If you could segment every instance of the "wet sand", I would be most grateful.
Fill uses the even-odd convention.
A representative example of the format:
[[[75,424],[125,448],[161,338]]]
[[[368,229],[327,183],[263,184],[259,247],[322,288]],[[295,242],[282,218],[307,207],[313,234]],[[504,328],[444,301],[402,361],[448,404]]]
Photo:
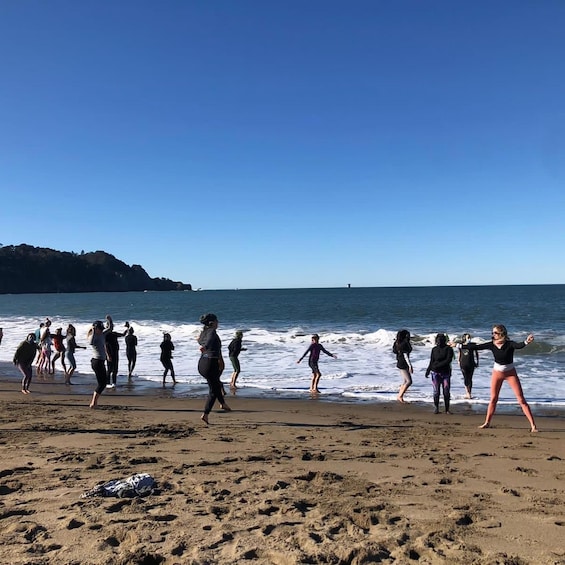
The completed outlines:
[[[52,383],[34,380],[31,395],[20,394],[17,372],[0,366],[0,556],[5,564],[215,564],[252,563],[289,565],[306,563],[465,564],[565,564],[565,417],[557,410],[537,417],[540,434],[530,434],[527,419],[519,414],[496,414],[491,429],[479,430],[484,414],[469,411],[434,415],[429,408],[410,404],[345,404],[311,400],[271,400],[228,397],[232,412],[213,411],[207,427],[199,419],[205,399],[158,386],[121,387],[103,394],[98,410],[88,408],[94,377],[77,377],[75,387],[65,387],[57,375]],[[143,472],[152,474],[158,489],[144,498],[80,498],[99,483]]]

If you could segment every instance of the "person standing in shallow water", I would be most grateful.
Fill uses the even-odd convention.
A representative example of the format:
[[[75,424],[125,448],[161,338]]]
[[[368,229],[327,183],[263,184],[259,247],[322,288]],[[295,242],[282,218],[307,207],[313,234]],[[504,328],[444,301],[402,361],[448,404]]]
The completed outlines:
[[[96,408],[100,396],[107,385],[106,356],[106,335],[110,330],[109,328],[105,329],[102,321],[95,321],[87,334],[88,341],[92,348],[91,366],[95,374],[97,382],[97,386],[93,394],[92,399],[90,404],[90,408]]]
[[[128,379],[131,379],[135,368],[137,356],[137,342],[138,344],[137,336],[134,335],[134,330],[127,321],[126,323],[127,332],[125,336],[126,355],[128,362]]]
[[[466,391],[466,398],[471,400],[472,396],[473,375],[475,368],[479,367],[479,362],[478,351],[470,349],[469,345],[472,337],[468,332],[462,335],[462,342],[458,347],[459,354],[458,355],[458,361],[464,380],[464,384]]]
[[[410,332],[404,329],[398,332],[392,348],[393,352],[396,356],[397,360],[396,366],[400,371],[403,381],[401,385],[397,399],[401,403],[405,402],[404,397],[405,393],[412,384],[413,367],[410,360],[410,355],[412,348],[410,341]]]
[[[435,407],[435,414],[439,414],[439,406],[440,388],[443,392],[446,414],[451,414],[450,409],[450,398],[451,364],[453,357],[453,350],[447,343],[447,336],[441,333],[436,335],[435,344],[431,352],[430,361],[425,375],[428,379],[431,373],[433,388],[433,399]]]
[[[230,388],[234,389],[237,388],[236,382],[241,370],[239,359],[239,355],[241,351],[246,351],[246,348],[242,348],[242,342],[243,332],[237,331],[234,338],[230,343],[228,347],[229,354],[229,358],[233,368],[233,372],[231,377]]]
[[[52,358],[51,363],[51,370],[50,372],[54,374],[55,370],[55,366],[56,360],[60,358],[64,373],[67,374],[67,369],[65,361],[66,355],[66,349],[64,345],[64,341],[67,336],[62,334],[62,328],[57,328],[55,334],[52,334],[52,338],[53,346],[55,350],[55,354]]]
[[[201,420],[207,424],[209,423],[209,415],[217,399],[221,408],[225,411],[230,411],[231,409],[226,403],[224,397],[222,384],[220,379],[225,367],[225,365],[221,350],[221,341],[216,331],[219,323],[216,315],[209,313],[201,316],[200,321],[204,326],[198,338],[201,355],[198,365],[198,371],[206,380],[208,384],[209,390]]]
[[[319,334],[313,334],[311,340],[311,344],[302,356],[296,363],[300,363],[305,356],[309,354],[308,364],[312,371],[312,379],[310,388],[310,392],[315,393],[320,393],[318,386],[321,377],[321,373],[318,364],[321,351],[322,352],[331,357],[337,360],[337,356],[326,350],[319,342]]]
[[[80,349],[86,349],[86,346],[81,346],[76,343],[76,331],[75,327],[71,324],[69,324],[67,330],[66,337],[67,343],[66,352],[66,356],[69,366],[65,373],[65,384],[72,385],[71,378],[76,368],[75,352],[77,348]]]
[[[163,379],[163,388],[165,384],[166,377],[169,371],[170,371],[173,382],[173,384],[176,384],[175,373],[172,361],[172,353],[175,349],[171,337],[170,333],[163,333],[163,340],[160,345],[161,351],[160,360],[164,368]]]
[[[490,350],[494,357],[494,365],[491,378],[491,394],[485,421],[479,428],[489,428],[495,412],[502,384],[506,381],[512,389],[524,414],[530,423],[530,432],[538,432],[533,415],[528,404],[525,399],[519,378],[513,362],[514,351],[525,347],[535,340],[533,334],[529,334],[523,342],[516,342],[508,339],[507,329],[503,324],[493,326],[491,341],[480,344],[469,343],[470,349],[479,351],[484,350]]]

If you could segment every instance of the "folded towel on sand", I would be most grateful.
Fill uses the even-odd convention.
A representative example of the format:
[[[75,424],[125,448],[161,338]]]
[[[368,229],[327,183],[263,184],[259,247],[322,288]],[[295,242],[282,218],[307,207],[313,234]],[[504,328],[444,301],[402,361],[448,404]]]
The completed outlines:
[[[156,482],[149,473],[139,473],[123,479],[117,479],[104,483],[98,485],[92,489],[82,494],[81,498],[93,497],[97,496],[104,497],[108,497],[129,498],[137,496],[145,496],[152,493],[156,487]]]

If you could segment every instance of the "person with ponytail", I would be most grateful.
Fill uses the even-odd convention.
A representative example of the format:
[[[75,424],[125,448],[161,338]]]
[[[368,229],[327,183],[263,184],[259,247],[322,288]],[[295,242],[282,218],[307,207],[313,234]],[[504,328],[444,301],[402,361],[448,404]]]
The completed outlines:
[[[481,344],[469,343],[469,349],[474,350],[490,350],[493,354],[495,360],[491,379],[491,394],[485,421],[479,428],[489,428],[493,416],[495,412],[502,384],[506,381],[512,389],[531,427],[531,432],[538,432],[533,415],[523,393],[520,380],[514,366],[513,358],[515,350],[524,348],[534,340],[533,334],[528,335],[524,341],[520,342],[511,341],[508,337],[507,330],[504,325],[498,324],[493,327],[492,334],[492,340]]]
[[[201,355],[198,365],[198,371],[206,380],[208,384],[209,390],[201,420],[207,424],[209,423],[209,415],[216,401],[218,401],[222,410],[227,411],[232,410],[225,402],[222,383],[220,378],[225,366],[221,350],[221,341],[216,331],[219,323],[216,314],[209,313],[201,316],[200,321],[204,327],[198,338]]]

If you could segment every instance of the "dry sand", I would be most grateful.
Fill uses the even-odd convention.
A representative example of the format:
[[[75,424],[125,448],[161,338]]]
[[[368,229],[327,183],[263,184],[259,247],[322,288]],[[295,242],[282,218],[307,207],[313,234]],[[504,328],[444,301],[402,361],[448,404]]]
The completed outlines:
[[[295,401],[230,398],[232,413],[213,411],[208,428],[199,419],[204,399],[168,397],[158,387],[140,392],[106,391],[97,410],[87,408],[91,388],[34,383],[31,396],[18,393],[18,378],[0,378],[0,563],[13,564],[230,564],[235,563],[286,564],[320,563],[343,564],[565,564],[565,420],[562,412],[538,417],[539,434],[530,434],[527,421],[522,415],[496,415],[491,430],[478,430],[484,416],[473,412],[433,415],[428,407],[394,404],[338,404],[308,399]],[[80,498],[82,494],[102,482],[121,478],[147,471],[157,480],[158,490],[144,498]]]

